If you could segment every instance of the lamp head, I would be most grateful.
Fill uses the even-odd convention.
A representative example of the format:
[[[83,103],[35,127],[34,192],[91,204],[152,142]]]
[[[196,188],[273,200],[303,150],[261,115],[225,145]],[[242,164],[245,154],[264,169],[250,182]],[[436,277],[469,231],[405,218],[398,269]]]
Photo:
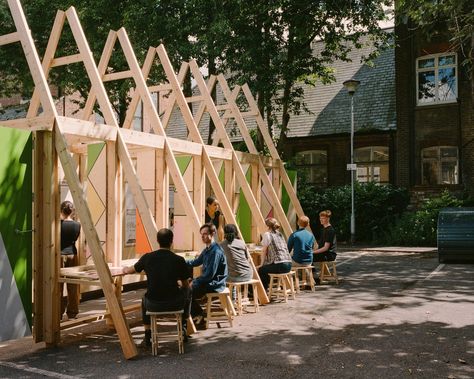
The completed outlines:
[[[343,82],[344,87],[346,88],[348,92],[351,96],[356,92],[357,88],[360,83],[360,81],[352,79],[351,79]]]

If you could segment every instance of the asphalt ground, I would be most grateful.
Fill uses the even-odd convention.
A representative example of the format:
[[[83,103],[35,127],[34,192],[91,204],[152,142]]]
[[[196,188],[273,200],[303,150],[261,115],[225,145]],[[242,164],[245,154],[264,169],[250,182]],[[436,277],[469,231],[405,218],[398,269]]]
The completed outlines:
[[[169,343],[160,348],[160,355],[152,356],[151,351],[140,349],[139,357],[127,361],[123,357],[117,335],[107,329],[102,321],[62,332],[62,345],[49,349],[42,344],[34,344],[30,338],[0,343],[0,378],[152,378],[289,378],[298,377],[355,378],[474,378],[474,264],[439,264],[436,252],[412,252],[408,249],[373,249],[342,252],[338,256],[339,285],[331,284],[317,286],[316,292],[304,292],[287,303],[272,303],[262,307],[258,314],[249,313],[235,318],[233,329],[223,323],[198,332],[185,346],[185,355],[177,355],[177,343]],[[144,334],[137,314],[130,321],[133,325],[132,334],[138,344]],[[102,299],[89,302],[89,307],[104,304]],[[140,296],[139,292],[126,295],[137,301]]]

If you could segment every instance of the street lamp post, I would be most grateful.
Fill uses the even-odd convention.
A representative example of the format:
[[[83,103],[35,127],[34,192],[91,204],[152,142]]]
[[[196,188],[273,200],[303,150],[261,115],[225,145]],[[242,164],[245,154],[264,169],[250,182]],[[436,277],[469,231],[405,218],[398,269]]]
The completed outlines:
[[[348,169],[351,171],[351,220],[350,224],[351,240],[351,245],[353,245],[355,241],[355,204],[354,187],[355,175],[356,167],[354,163],[354,105],[353,96],[356,91],[360,81],[351,79],[343,82],[343,84],[347,90],[351,98],[351,123],[350,146],[351,150],[350,155],[350,164]]]

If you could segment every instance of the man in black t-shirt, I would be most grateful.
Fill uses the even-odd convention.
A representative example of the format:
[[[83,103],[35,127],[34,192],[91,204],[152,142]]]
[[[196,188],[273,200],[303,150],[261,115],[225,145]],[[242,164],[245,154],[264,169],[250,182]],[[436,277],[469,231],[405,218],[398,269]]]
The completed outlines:
[[[143,255],[134,266],[124,267],[122,271],[126,274],[137,273],[145,271],[147,278],[147,291],[142,300],[142,317],[145,330],[145,338],[141,345],[147,346],[151,346],[151,340],[150,317],[146,315],[147,311],[163,312],[184,309],[183,318],[183,331],[186,332],[186,321],[189,315],[191,298],[188,279],[190,279],[189,271],[184,258],[175,254],[170,250],[173,240],[173,232],[168,229],[160,229],[157,234],[157,239],[160,246],[159,250]]]

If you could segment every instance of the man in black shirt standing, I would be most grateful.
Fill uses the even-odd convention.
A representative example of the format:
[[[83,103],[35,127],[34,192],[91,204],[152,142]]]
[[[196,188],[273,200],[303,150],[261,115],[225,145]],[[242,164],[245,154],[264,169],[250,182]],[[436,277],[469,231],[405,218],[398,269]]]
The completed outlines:
[[[160,312],[180,310],[184,308],[183,319],[183,331],[186,332],[186,321],[189,315],[191,298],[188,279],[190,279],[189,271],[184,258],[175,254],[170,250],[173,240],[173,233],[170,229],[163,228],[158,231],[157,239],[161,249],[143,255],[134,266],[124,267],[122,271],[126,274],[138,273],[144,270],[147,276],[147,291],[142,300],[142,317],[145,330],[145,338],[141,345],[147,346],[151,346],[151,326],[150,317],[146,315],[146,311],[153,311]]]

